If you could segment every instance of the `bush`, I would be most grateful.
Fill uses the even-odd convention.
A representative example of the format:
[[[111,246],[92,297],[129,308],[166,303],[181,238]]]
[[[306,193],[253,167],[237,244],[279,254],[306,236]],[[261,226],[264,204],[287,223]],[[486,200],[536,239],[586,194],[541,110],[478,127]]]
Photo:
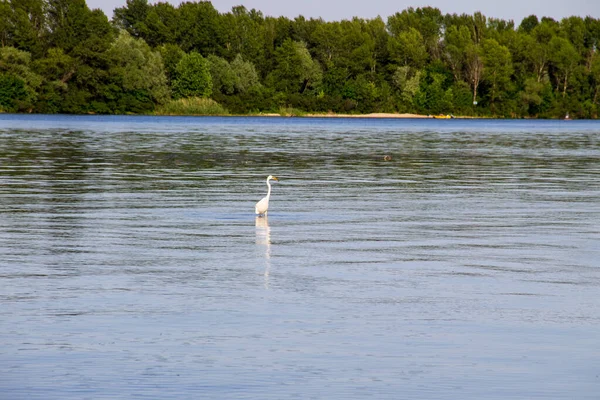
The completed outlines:
[[[280,107],[279,112],[280,116],[289,117],[299,117],[304,116],[307,114],[303,111],[292,107]]]
[[[172,101],[164,105],[159,107],[155,110],[154,114],[159,115],[227,115],[228,113],[226,109],[214,100],[205,98],[192,97]]]

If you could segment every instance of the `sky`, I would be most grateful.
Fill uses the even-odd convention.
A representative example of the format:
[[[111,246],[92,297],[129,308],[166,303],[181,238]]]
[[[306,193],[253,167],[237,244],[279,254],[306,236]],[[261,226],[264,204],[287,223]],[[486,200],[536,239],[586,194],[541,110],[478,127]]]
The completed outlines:
[[[292,1],[260,0],[213,0],[212,4],[220,12],[229,12],[233,6],[243,5],[249,10],[253,8],[261,12],[266,16],[284,16],[292,19],[300,15],[309,18],[322,18],[327,21],[337,21],[345,19],[350,19],[355,16],[368,19],[380,16],[385,20],[390,16],[409,7],[422,7],[429,6],[439,8],[443,14],[472,14],[478,11],[482,12],[486,17],[490,17],[514,21],[517,26],[524,17],[534,14],[540,18],[544,16],[551,17],[557,20],[570,16],[591,16],[595,18],[600,18],[600,0],[594,0],[369,0],[365,1],[333,0],[296,0]],[[126,0],[86,0],[89,8],[101,8],[110,19],[115,8],[126,6]],[[181,0],[164,0],[176,6],[180,4]],[[151,4],[157,2],[149,0]]]

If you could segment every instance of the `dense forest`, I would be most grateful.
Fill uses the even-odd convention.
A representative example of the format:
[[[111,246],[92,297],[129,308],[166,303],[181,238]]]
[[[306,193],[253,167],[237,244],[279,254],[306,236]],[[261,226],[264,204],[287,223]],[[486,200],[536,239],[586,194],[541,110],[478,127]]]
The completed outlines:
[[[84,0],[0,0],[0,112],[103,114],[192,112],[194,103],[207,113],[314,112],[357,113],[398,112],[508,117],[562,118],[566,113],[578,118],[597,118],[600,105],[600,19],[575,16],[559,20],[531,15],[519,24],[478,14],[442,14],[438,8],[408,8],[385,18],[334,21],[264,16],[260,11],[239,6],[220,14],[209,1],[183,2],[177,7],[165,2],[149,4],[147,0],[128,0],[123,7],[115,9],[112,22],[100,9],[90,10]]]

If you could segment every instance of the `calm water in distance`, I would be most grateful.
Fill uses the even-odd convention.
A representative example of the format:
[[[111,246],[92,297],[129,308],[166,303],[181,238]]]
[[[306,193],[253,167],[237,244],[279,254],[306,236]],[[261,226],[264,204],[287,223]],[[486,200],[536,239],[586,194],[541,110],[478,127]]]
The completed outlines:
[[[0,399],[10,399],[509,399],[599,399],[600,382],[600,123],[591,121],[536,121],[50,116],[0,115]],[[276,174],[268,219],[254,217],[254,203],[266,194],[265,177]]]

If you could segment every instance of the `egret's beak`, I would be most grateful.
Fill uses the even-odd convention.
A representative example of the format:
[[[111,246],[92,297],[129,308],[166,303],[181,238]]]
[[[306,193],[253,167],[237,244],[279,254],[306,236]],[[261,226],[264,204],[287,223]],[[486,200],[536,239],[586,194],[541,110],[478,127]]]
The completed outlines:
[[[271,178],[276,181],[278,181],[280,180],[276,177]]]

